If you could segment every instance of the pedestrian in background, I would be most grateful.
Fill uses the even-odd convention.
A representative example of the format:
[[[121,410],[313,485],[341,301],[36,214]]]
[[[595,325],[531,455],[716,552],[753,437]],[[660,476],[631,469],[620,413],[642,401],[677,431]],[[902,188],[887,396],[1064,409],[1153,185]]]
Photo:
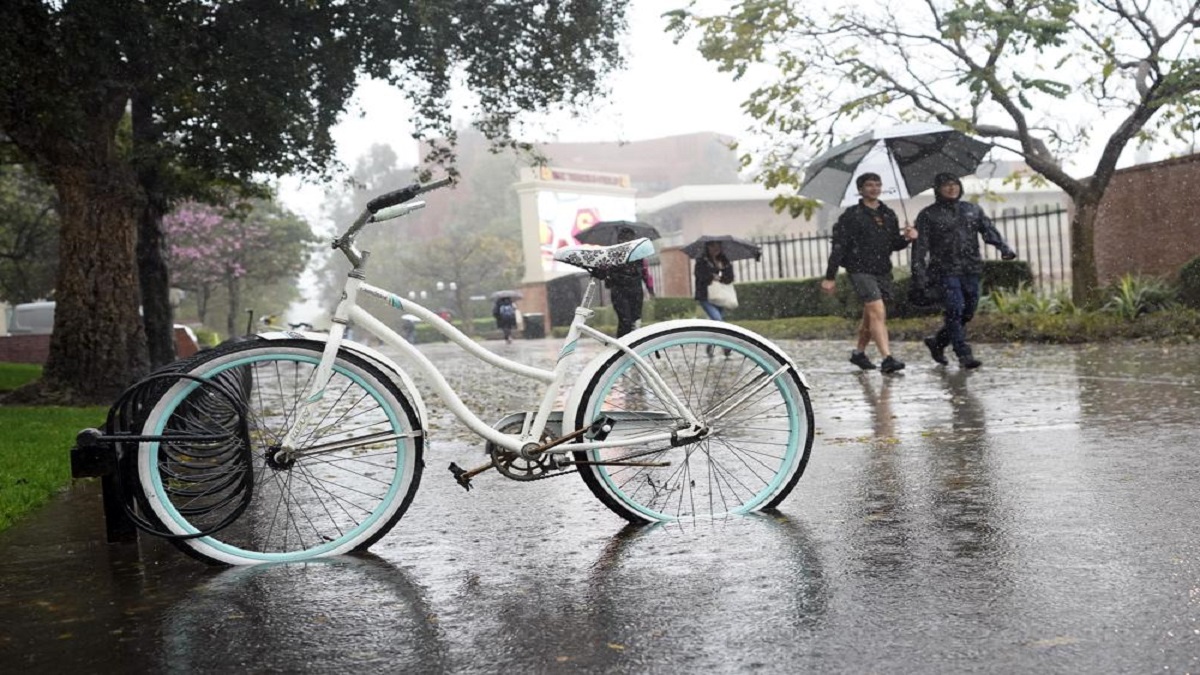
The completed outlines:
[[[905,249],[918,234],[907,222],[902,234],[896,213],[879,199],[883,183],[877,173],[865,173],[856,178],[856,186],[861,196],[859,202],[842,213],[832,230],[831,248],[825,277],[821,284],[822,290],[831,295],[836,289],[835,279],[839,267],[845,268],[857,296],[863,303],[862,318],[857,331],[857,340],[849,361],[863,370],[872,370],[877,367],[866,354],[866,348],[873,340],[882,359],[879,368],[883,373],[892,373],[903,369],[906,365],[891,354],[886,321],[886,303],[892,300],[894,289],[891,258],[892,252]]]
[[[709,302],[708,293],[709,285],[715,281],[726,284],[732,284],[734,280],[734,273],[731,263],[721,250],[721,243],[717,241],[710,241],[705,244],[705,254],[697,259],[694,270],[694,297],[710,320],[723,321],[723,315],[721,308]]]
[[[1016,255],[980,207],[973,203],[961,201],[963,184],[951,173],[941,173],[934,178],[935,203],[922,210],[915,221],[918,234],[911,259],[912,290],[917,301],[940,297],[943,308],[943,325],[936,335],[923,339],[934,361],[946,366],[945,349],[951,345],[962,369],[974,369],[982,365],[967,342],[965,326],[973,317],[979,303],[981,275],[983,266],[978,238],[998,249],[1003,260],[1014,260]]]
[[[652,299],[655,295],[652,278],[648,264],[644,259],[621,265],[610,270],[605,280],[605,286],[609,289],[613,308],[618,319],[617,337],[621,337],[634,330],[641,317],[644,303],[643,284]],[[625,227],[617,232],[617,243],[623,243],[631,241],[637,238],[633,229]]]
[[[705,243],[705,254],[696,259],[694,270],[694,297],[710,320],[717,321],[724,321],[722,309],[709,301],[709,286],[713,283],[732,284],[734,280],[734,271],[729,260],[722,251],[722,247],[720,241],[710,241]],[[706,347],[706,353],[711,356],[714,348],[710,345]],[[731,349],[724,349],[725,356],[730,356]]]
[[[496,322],[497,327],[502,331],[504,339],[507,343],[512,343],[512,334],[517,324],[517,310],[511,297],[500,297],[496,299],[493,309],[493,316]]]

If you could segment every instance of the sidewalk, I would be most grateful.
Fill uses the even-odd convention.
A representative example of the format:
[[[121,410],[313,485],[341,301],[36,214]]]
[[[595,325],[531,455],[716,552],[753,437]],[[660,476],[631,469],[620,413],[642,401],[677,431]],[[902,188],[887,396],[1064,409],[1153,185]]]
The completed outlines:
[[[605,671],[743,670],[752,659],[770,669],[871,671],[893,652],[898,673],[976,666],[983,670],[1197,670],[1200,616],[1192,594],[1200,585],[1200,527],[1195,512],[1200,476],[1194,450],[1195,410],[1200,409],[1200,346],[1114,345],[1071,347],[980,345],[984,368],[970,373],[934,366],[919,343],[894,345],[909,367],[898,377],[856,371],[842,342],[784,342],[783,346],[810,379],[817,435],[809,470],[780,510],[795,530],[760,533],[754,524],[699,534],[650,535],[630,544],[622,522],[597,503],[574,476],[517,485],[488,474],[470,494],[454,485],[445,464],[479,460],[481,445],[428,394],[432,430],[424,480],[409,515],[373,548],[370,570],[279,578],[208,568],[150,536],[133,545],[106,545],[97,481],[83,481],[0,536],[0,670],[8,672],[111,672],[317,670],[353,668],[364,654],[379,656],[364,672],[554,671],[558,653]],[[485,420],[531,405],[539,389],[498,380],[447,343],[422,347]],[[747,610],[734,599],[758,598],[758,610],[787,626],[788,639],[726,643],[727,632]],[[804,560],[820,562],[818,596],[784,611],[773,597],[802,575],[781,541],[805,548]],[[556,360],[562,340],[487,343],[498,352],[543,367]],[[665,597],[653,590],[670,578],[708,583],[698,570],[718,581],[698,616],[687,593]],[[539,644],[527,651],[505,644],[519,634]],[[663,602],[684,623],[661,622]]]

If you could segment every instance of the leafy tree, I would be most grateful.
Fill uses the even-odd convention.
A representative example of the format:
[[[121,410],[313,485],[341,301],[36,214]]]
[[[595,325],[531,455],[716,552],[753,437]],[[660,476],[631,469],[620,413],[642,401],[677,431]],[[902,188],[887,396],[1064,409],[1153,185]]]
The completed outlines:
[[[48,297],[53,289],[58,260],[57,247],[58,219],[55,196],[52,189],[39,179],[26,167],[16,165],[0,166],[0,300],[15,304]]]
[[[470,297],[494,289],[512,287],[521,268],[522,252],[519,243],[511,239],[484,232],[465,230],[440,238],[417,244],[405,258],[405,265],[414,286],[437,289],[439,283],[462,321],[464,330],[469,333],[473,331]]]
[[[383,193],[411,183],[416,173],[415,167],[399,167],[396,152],[388,145],[374,144],[363,157],[358,158],[346,184],[335,189],[326,190],[322,215],[342,232],[364,210],[369,200]],[[316,268],[318,301],[321,307],[331,311],[340,295],[350,264],[341,253],[326,248],[318,251]],[[376,254],[376,262],[371,268],[372,278],[390,288],[400,288],[399,279],[387,274],[392,267],[377,263],[381,259],[388,259],[396,253],[386,244],[397,237],[380,236],[385,226],[369,228],[361,240],[366,248]],[[401,221],[406,223],[416,216],[410,216]],[[385,276],[376,276],[382,272]]]
[[[770,150],[761,153],[761,179],[768,187],[800,185],[804,161],[830,141],[880,119],[931,119],[988,139],[1023,158],[1030,167],[1072,197],[1076,210],[1071,227],[1073,290],[1077,302],[1093,296],[1097,283],[1092,233],[1098,207],[1124,149],[1131,141],[1146,142],[1162,135],[1184,136],[1196,131],[1200,105],[1200,51],[1197,47],[1200,5],[1193,0],[1091,0],[928,0],[918,4],[888,2],[802,3],[797,0],[743,0],[724,13],[702,13],[691,7],[671,13],[675,31],[700,30],[702,54],[736,77],[767,69],[773,74],[743,105],[771,139]],[[1089,178],[1073,178],[1062,165],[1094,140],[1102,149]],[[801,198],[776,202],[798,213],[813,206]],[[1107,138],[1091,136],[1106,120],[1117,122]]]
[[[224,290],[227,299],[226,330],[229,335],[238,334],[245,283],[268,285],[282,279],[295,279],[306,266],[314,237],[308,225],[300,218],[269,201],[257,200],[243,205],[231,212],[189,201],[164,218],[163,223],[169,245],[168,257],[178,286],[196,295],[198,316],[202,323],[207,323],[209,304],[218,288]]]
[[[458,0],[259,2],[181,2],[166,0],[8,0],[0,4],[0,129],[54,186],[62,206],[56,325],[41,386],[45,399],[106,401],[147,369],[146,336],[138,316],[139,295],[138,245],[149,261],[162,250],[152,226],[176,196],[197,194],[204,185],[245,185],[262,175],[328,171],[335,153],[330,129],[347,106],[359,76],[381,78],[403,88],[414,103],[417,135],[450,135],[449,96],[456,81],[466,84],[485,113],[477,125],[501,144],[519,113],[560,103],[581,106],[600,93],[604,74],[622,64],[617,42],[628,0],[534,0],[499,3]],[[162,274],[151,270],[145,287],[162,286]]]
[[[400,221],[384,223],[364,230],[360,239],[361,247],[372,252],[369,270],[371,282],[402,293],[424,290],[440,294],[438,301],[452,308],[470,330],[472,312],[469,297],[515,286],[521,275],[520,225],[517,196],[512,188],[518,177],[517,168],[525,154],[508,150],[494,153],[485,151],[486,139],[470,132],[462,134],[463,178],[454,192],[432,193],[427,199],[447,199],[445,207],[434,212],[418,211]],[[358,215],[371,197],[412,180],[416,169],[399,166],[393,149],[379,144],[358,160],[353,176],[356,190],[327,193],[326,216],[342,229]],[[325,259],[319,271],[323,307],[333,308],[350,265],[339,253]],[[396,317],[384,314],[385,323],[396,324]],[[427,298],[427,303],[437,309],[440,305]]]

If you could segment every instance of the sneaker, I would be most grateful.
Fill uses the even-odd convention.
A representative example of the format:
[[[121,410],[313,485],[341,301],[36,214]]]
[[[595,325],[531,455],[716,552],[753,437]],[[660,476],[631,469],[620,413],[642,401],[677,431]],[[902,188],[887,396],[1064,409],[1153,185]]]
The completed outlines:
[[[948,365],[948,360],[945,355],[945,347],[939,347],[934,337],[926,337],[923,341],[930,353],[932,359],[939,364],[944,365]]]
[[[882,373],[893,373],[904,369],[906,365],[889,354],[888,356],[884,358],[880,365],[880,369]]]
[[[971,355],[967,355],[959,358],[959,363],[961,368],[970,370],[971,369],[975,369],[983,365],[982,362]]]
[[[870,361],[870,360],[864,352],[853,350],[849,361],[853,364],[864,370],[872,370],[876,369],[876,365]]]

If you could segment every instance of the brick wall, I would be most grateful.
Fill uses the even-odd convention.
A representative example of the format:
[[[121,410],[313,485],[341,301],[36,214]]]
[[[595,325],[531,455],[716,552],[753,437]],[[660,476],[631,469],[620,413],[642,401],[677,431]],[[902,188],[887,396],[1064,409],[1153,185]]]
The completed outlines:
[[[50,340],[50,335],[9,335],[0,337],[0,362],[44,364],[48,356]]]
[[[1103,285],[1128,273],[1138,275],[1174,276],[1184,263],[1200,254],[1200,159],[1200,153],[1186,157],[1140,165],[1116,172],[1102,201],[1096,222],[1095,249],[1099,280]]]

